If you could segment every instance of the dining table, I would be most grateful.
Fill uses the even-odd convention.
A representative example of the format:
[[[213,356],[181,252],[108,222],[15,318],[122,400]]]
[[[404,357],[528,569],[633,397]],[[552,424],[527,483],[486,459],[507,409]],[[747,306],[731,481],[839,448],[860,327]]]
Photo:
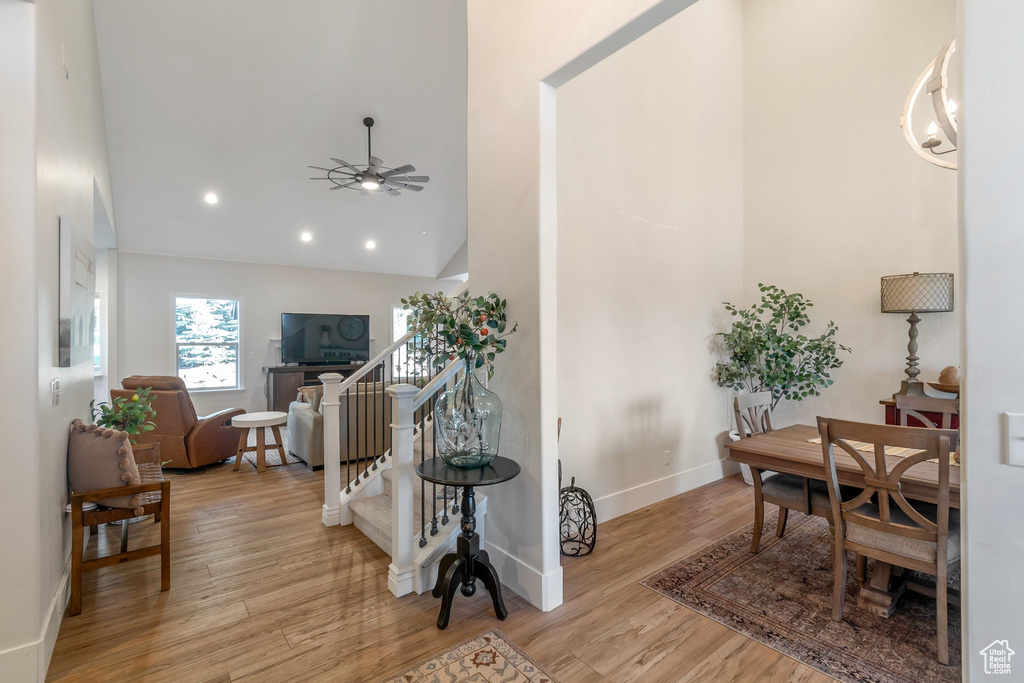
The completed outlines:
[[[824,456],[817,428],[809,425],[794,425],[725,444],[731,461],[759,470],[792,474],[823,481],[827,479]],[[929,587],[910,583],[910,572],[875,559],[869,580],[862,584],[858,599],[858,607],[879,616],[890,617],[900,597],[908,587],[930,595]],[[927,461],[913,466],[902,477],[901,493],[908,499],[937,504],[939,463]],[[836,448],[834,452],[838,480],[840,484],[863,488],[865,484],[863,471],[850,455]],[[950,465],[949,488],[949,504],[953,509],[960,506],[960,468]],[[890,470],[902,459],[895,456],[887,456],[887,466]],[[951,593],[951,602],[955,602],[958,596]]]

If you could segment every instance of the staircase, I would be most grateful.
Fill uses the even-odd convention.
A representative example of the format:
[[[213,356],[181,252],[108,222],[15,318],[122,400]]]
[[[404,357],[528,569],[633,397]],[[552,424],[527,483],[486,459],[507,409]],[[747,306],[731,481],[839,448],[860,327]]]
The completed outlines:
[[[434,398],[456,382],[463,365],[459,361],[438,369],[416,364],[413,334],[404,335],[348,379],[334,373],[323,374],[324,476],[325,494],[321,520],[325,526],[352,524],[390,556],[388,586],[397,597],[411,592],[422,593],[431,590],[441,556],[454,548],[459,529],[459,491],[427,483],[414,475],[415,465],[436,456],[433,416]],[[481,530],[486,512],[486,498],[478,495],[476,515]],[[390,441],[373,425],[390,418]],[[345,413],[342,417],[342,400],[344,396]],[[388,396],[380,397],[380,388]]]

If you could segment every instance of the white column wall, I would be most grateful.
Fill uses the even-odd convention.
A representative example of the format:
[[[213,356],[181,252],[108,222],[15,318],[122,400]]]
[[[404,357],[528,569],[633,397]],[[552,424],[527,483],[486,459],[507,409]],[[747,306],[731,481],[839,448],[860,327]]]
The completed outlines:
[[[1018,654],[1011,658],[1013,675],[997,678],[1019,680],[1024,669],[1024,536],[1013,525],[1024,518],[1024,468],[1007,465],[1008,448],[1022,449],[1020,438],[1009,442],[1004,433],[1004,412],[1024,413],[1024,361],[1015,349],[1024,332],[1024,206],[1021,202],[1024,146],[1017,134],[1024,105],[1024,45],[1019,34],[1024,22],[1024,4],[1016,0],[960,0],[957,48],[963,59],[964,104],[959,129],[960,154],[961,260],[965,304],[961,309],[966,387],[960,408],[966,412],[963,459],[964,496],[968,506],[964,514],[964,676],[967,681],[989,680],[980,651],[995,640],[1005,640]]]

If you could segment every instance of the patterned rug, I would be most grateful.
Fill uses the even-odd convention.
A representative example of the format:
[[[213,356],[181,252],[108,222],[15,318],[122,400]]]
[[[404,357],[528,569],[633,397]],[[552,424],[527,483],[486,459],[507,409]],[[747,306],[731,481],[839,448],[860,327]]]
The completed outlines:
[[[266,446],[265,455],[265,461],[267,466],[275,466],[281,464],[281,458],[280,451],[274,447],[274,436],[271,428],[263,428],[265,432],[265,442]],[[247,446],[256,448],[257,428],[249,429],[247,440]],[[253,468],[257,467],[257,453],[254,451],[244,453],[244,458]],[[288,435],[286,426],[279,427],[285,452],[287,452],[288,444]],[[297,457],[287,457],[287,464],[291,464],[301,462]]]
[[[534,683],[554,683],[553,679],[546,674],[514,645],[507,641],[501,633],[493,630],[428,660],[405,673],[385,679],[386,683],[467,683],[471,682]]]
[[[855,606],[859,591],[852,554],[848,554],[850,565],[843,622],[832,620],[833,573],[829,550],[829,531],[826,519],[791,513],[784,539],[775,537],[776,512],[767,515],[759,553],[751,554],[752,524],[640,582],[649,588],[809,666],[842,681],[898,683],[909,681],[960,681],[960,609],[949,605],[949,667],[936,661],[935,599],[907,591],[889,619],[871,615]],[[959,585],[959,571],[953,571],[949,583]]]

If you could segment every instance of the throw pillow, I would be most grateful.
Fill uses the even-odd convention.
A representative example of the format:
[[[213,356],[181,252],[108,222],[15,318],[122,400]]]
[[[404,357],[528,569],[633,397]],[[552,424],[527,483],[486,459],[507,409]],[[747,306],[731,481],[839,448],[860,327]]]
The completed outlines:
[[[87,425],[77,418],[72,424],[69,438],[68,457],[69,479],[73,493],[82,493],[125,485],[137,485],[141,481],[127,432],[108,429],[92,424]],[[140,495],[128,495],[96,501],[101,505],[118,508],[133,509],[137,515],[143,514]]]

